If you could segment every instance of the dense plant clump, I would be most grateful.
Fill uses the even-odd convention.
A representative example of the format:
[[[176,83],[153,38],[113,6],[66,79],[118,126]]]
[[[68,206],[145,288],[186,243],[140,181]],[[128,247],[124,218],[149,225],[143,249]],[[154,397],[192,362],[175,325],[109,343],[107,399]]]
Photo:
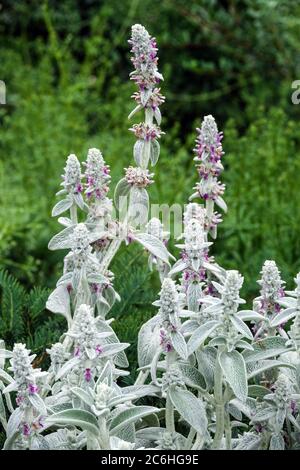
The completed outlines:
[[[222,138],[213,115],[206,116],[197,132],[194,160],[199,177],[184,213],[182,233],[176,246],[179,250],[178,259],[171,265],[172,257],[167,248],[169,235],[158,218],[149,218],[149,186],[154,183],[155,176],[150,169],[157,164],[160,152],[159,140],[162,136],[160,106],[165,102],[159,86],[163,78],[158,69],[157,44],[142,25],[133,25],[130,42],[134,70],[130,77],[138,87],[133,96],[136,105],[128,118],[144,113],[144,119],[129,128],[136,138],[133,150],[134,164],[125,169],[125,175],[116,186],[113,200],[109,197],[110,169],[99,149],[91,148],[82,166],[74,153],[67,157],[57,202],[51,213],[64,228],[49,241],[49,250],[66,250],[62,274],[46,303],[48,311],[65,317],[66,332],[46,350],[50,364],[47,370],[42,370],[26,344],[17,341],[10,351],[1,340],[0,354],[0,419],[6,435],[3,448],[16,450],[35,449],[68,450],[137,449],[264,449],[279,450],[300,448],[300,272],[295,279],[295,290],[288,291],[274,261],[265,261],[261,273],[259,296],[255,298],[252,309],[244,309],[245,300],[239,296],[244,277],[236,270],[225,270],[210,253],[222,218],[218,211],[228,211],[224,198],[225,186],[221,181],[223,151]],[[123,378],[128,376],[127,343],[119,341],[109,311],[123,301],[115,288],[111,264],[122,243],[138,243],[148,251],[149,268],[158,271],[161,287],[158,298],[153,304],[157,311],[140,329],[137,346],[139,373],[133,385],[124,385]],[[1,283],[9,282],[3,274]],[[151,396],[151,406],[145,403]],[[26,328],[20,319],[20,328]],[[36,292],[34,298],[42,297]]]

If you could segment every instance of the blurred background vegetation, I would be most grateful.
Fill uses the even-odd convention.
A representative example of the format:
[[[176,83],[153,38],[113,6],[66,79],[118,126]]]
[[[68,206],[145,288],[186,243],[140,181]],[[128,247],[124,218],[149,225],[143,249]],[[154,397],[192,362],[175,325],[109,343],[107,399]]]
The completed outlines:
[[[9,341],[27,338],[33,348],[40,350],[43,339],[58,336],[62,325],[41,308],[47,289],[53,288],[62,266],[63,253],[47,251],[47,242],[58,229],[57,221],[50,217],[66,156],[74,152],[83,161],[88,147],[100,147],[112,169],[113,185],[132,159],[133,136],[128,132],[127,116],[133,105],[130,98],[135,86],[127,79],[131,68],[128,43],[131,23],[141,23],[158,39],[160,67],[165,79],[163,86],[166,102],[162,109],[164,135],[161,144],[161,158],[156,170],[156,183],[150,190],[153,203],[185,203],[197,178],[192,153],[195,130],[205,114],[213,114],[224,132],[225,168],[223,179],[227,186],[225,196],[229,209],[219,230],[219,237],[213,252],[224,267],[239,269],[245,277],[244,295],[250,301],[257,292],[256,280],[264,259],[275,259],[289,285],[300,266],[300,146],[299,117],[300,107],[291,103],[292,82],[300,77],[300,5],[298,0],[121,0],[84,0],[20,1],[0,0],[0,79],[6,82],[8,103],[0,108],[0,266],[19,281],[13,280],[2,273],[2,316],[7,315],[0,325],[2,335]],[[145,271],[146,255],[141,257],[138,250],[132,247],[115,261],[116,285],[125,300],[122,307],[113,307],[117,330],[124,340],[135,341],[137,328],[154,312],[151,304],[159,288],[157,278]],[[24,313],[24,322],[15,327],[11,311]],[[19,299],[16,308],[11,302],[12,296]]]

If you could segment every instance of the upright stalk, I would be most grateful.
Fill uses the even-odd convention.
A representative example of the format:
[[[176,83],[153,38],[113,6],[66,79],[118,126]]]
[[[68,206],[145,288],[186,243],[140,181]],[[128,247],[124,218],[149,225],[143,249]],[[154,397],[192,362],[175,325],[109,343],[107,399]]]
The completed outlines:
[[[214,393],[216,412],[216,430],[212,446],[213,449],[218,449],[220,447],[224,432],[224,411],[223,388],[223,375],[219,360],[220,355],[221,351],[219,351],[218,356],[216,362],[214,378]]]

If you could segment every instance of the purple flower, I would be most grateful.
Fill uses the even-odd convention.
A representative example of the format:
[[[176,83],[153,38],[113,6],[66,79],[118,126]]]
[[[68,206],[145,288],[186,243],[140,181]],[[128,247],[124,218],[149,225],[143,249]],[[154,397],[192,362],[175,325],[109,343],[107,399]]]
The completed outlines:
[[[85,370],[84,377],[87,382],[90,382],[92,378],[92,377],[91,369],[90,368],[86,368]]]
[[[74,351],[74,356],[77,357],[80,355],[80,348],[78,347],[76,347]]]
[[[30,427],[31,426],[27,423],[24,423],[22,427],[22,432],[24,436],[29,436],[31,432]]]
[[[103,348],[99,345],[97,345],[95,349],[97,354],[99,355],[100,354],[103,352]]]
[[[30,383],[28,386],[28,391],[30,395],[32,395],[38,392],[38,387],[34,384]]]

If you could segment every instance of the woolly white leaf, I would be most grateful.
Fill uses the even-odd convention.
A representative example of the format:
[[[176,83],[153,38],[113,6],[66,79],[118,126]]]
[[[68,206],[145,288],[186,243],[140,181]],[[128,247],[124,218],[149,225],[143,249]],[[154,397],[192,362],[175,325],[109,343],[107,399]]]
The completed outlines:
[[[179,331],[175,331],[171,333],[171,338],[172,344],[175,350],[182,359],[187,359],[188,355],[187,345],[183,336]]]
[[[155,354],[160,345],[159,328],[157,322],[158,316],[152,318],[142,326],[139,332],[138,337],[138,363],[140,367],[150,365]]]
[[[188,342],[188,351],[189,355],[191,354],[203,344],[204,342],[219,325],[220,327],[220,322],[214,320],[210,321],[209,321],[202,325],[193,333]]]
[[[157,140],[153,140],[152,142],[151,140],[150,154],[150,158],[152,166],[155,166],[159,158],[160,150],[160,146],[158,141]]]
[[[187,296],[188,309],[192,311],[197,312],[199,309],[199,298],[201,297],[202,293],[201,287],[199,283],[192,283],[188,285]]]
[[[292,307],[290,308],[288,308],[277,314],[273,320],[271,322],[271,327],[275,327],[287,322],[295,316],[297,312],[296,308]]]
[[[124,203],[125,202],[130,190],[131,186],[130,186],[125,178],[122,178],[117,184],[115,188],[114,196],[114,200],[116,208],[120,210],[120,202]],[[121,200],[119,199],[122,198]]]
[[[228,383],[232,389],[236,397],[243,401],[247,400],[248,389],[247,376],[246,371],[246,367],[244,359],[242,355],[234,350],[230,352],[223,351],[220,355],[219,361],[225,378]]]
[[[145,142],[142,140],[140,139],[136,141],[136,142],[133,149],[133,153],[134,159],[137,165],[140,166],[141,166],[142,158],[143,155]]]
[[[185,421],[187,421],[201,436],[205,435],[207,427],[207,419],[204,405],[201,399],[195,397],[191,392],[179,388],[175,388],[171,387],[169,391],[169,395],[173,405]]]
[[[60,313],[68,319],[70,318],[70,297],[67,288],[63,285],[59,285],[50,295],[46,303],[46,308],[54,313]]]
[[[40,415],[46,416],[47,414],[47,410],[44,402],[42,398],[37,394],[29,394],[28,397],[29,400],[34,409],[37,410]]]
[[[133,423],[148,415],[155,413],[159,411],[159,409],[151,406],[134,406],[136,407],[129,408],[120,412],[111,420],[110,425],[110,433],[115,435],[120,429],[126,426],[131,423]]]
[[[241,320],[235,315],[231,315],[233,316],[230,316],[230,320],[237,331],[241,333],[242,335],[248,339],[253,340],[253,337],[251,332],[248,326]]]
[[[145,233],[137,233],[139,234],[134,234],[134,239],[140,243],[151,253],[155,256],[163,261],[167,264],[169,264],[169,257],[172,257],[171,256],[164,244],[157,238],[149,234]]]
[[[70,409],[57,413],[46,418],[46,424],[53,425],[76,426],[83,430],[85,430],[92,433],[93,435],[98,436],[99,434],[98,422],[95,416],[91,413],[87,411],[78,409]]]
[[[53,207],[52,211],[52,215],[53,217],[57,216],[70,209],[70,208],[73,204],[73,200],[71,198],[67,198],[60,201]]]
[[[238,312],[238,318],[244,321],[265,321],[266,319],[264,316],[254,311],[250,310],[243,310]]]

